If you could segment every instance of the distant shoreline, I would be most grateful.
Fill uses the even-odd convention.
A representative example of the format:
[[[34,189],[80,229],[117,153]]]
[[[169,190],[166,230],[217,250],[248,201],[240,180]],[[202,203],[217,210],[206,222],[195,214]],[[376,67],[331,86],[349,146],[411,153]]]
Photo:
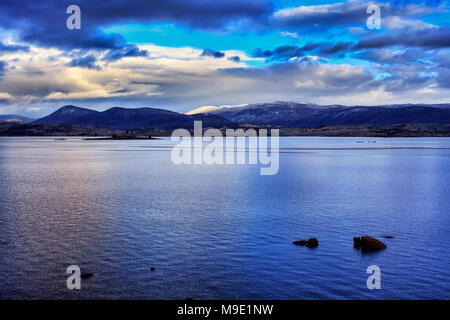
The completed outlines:
[[[450,124],[404,124],[385,126],[368,125],[350,126],[324,126],[316,128],[298,128],[280,127],[265,125],[253,125],[249,124],[234,128],[223,127],[218,129],[225,135],[226,129],[243,129],[241,130],[255,129],[256,133],[260,129],[268,129],[268,135],[272,129],[279,129],[279,136],[288,137],[364,137],[373,138],[408,137],[450,137]],[[0,136],[21,137],[45,136],[52,137],[83,137],[95,139],[124,140],[139,140],[157,137],[166,137],[171,136],[173,130],[167,129],[129,130],[130,131],[118,130],[89,126],[65,125],[55,125],[33,124],[31,123],[10,127],[6,130],[0,131]],[[192,134],[193,130],[189,128],[188,131]]]

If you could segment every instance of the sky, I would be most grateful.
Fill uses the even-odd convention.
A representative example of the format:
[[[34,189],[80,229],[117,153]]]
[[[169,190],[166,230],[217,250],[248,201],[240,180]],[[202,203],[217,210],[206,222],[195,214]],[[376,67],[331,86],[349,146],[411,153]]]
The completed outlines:
[[[448,1],[376,1],[354,0],[347,1],[245,0],[164,0],[110,1],[64,0],[15,1],[1,0],[0,5],[0,114],[19,114],[37,118],[68,104],[104,111],[112,107],[157,107],[183,112],[202,106],[217,105],[235,105],[276,101],[295,101],[322,104],[373,105],[405,103],[450,103],[450,10]],[[66,21],[73,14],[66,9],[72,4],[80,8],[80,29],[68,29]],[[370,9],[379,8],[380,18],[378,26]]]

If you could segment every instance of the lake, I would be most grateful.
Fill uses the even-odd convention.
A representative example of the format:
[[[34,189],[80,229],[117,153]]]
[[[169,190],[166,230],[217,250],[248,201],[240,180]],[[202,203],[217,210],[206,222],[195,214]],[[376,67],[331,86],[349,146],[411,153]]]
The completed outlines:
[[[85,141],[80,138],[0,138],[0,299],[184,299],[188,297],[196,299],[450,299],[450,138],[348,138],[280,137],[279,172],[275,175],[262,176],[258,165],[174,165],[171,160],[172,143],[169,138],[141,141]],[[378,238],[388,246],[386,250],[365,254],[353,248],[353,237],[366,234]],[[82,290],[67,290],[68,265],[79,265],[83,273],[94,273],[93,277],[82,280]],[[381,268],[381,290],[368,290],[366,268],[375,264]],[[313,249],[293,245],[291,241],[316,237],[320,246]]]

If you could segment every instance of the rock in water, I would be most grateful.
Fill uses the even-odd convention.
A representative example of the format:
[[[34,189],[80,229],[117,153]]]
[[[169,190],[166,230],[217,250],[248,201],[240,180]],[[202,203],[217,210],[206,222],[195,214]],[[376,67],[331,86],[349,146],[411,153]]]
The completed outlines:
[[[318,246],[319,244],[318,240],[315,238],[311,238],[306,242],[306,246],[309,248],[314,248]]]
[[[81,274],[81,278],[83,279],[87,279],[93,277],[93,274],[91,273],[83,273],[85,274]]]
[[[307,240],[302,240],[294,241],[293,244],[296,245],[304,246],[305,245],[309,248],[313,248],[318,246],[318,240],[315,238],[311,238]]]
[[[354,248],[359,249],[360,249],[364,252],[372,252],[384,249],[387,248],[385,244],[379,240],[369,236],[363,236],[359,237],[355,237],[353,238],[354,244]]]

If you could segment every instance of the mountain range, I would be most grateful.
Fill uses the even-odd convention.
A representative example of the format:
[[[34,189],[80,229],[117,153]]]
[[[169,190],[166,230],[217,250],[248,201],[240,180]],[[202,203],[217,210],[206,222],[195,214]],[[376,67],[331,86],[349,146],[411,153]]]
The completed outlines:
[[[450,104],[415,104],[368,106],[353,106],[333,105],[323,106],[307,103],[284,102],[253,104],[236,107],[204,107],[190,111],[184,114],[162,109],[152,108],[136,108],[132,109],[116,107],[111,108],[105,111],[99,111],[68,105],[61,108],[49,115],[34,121],[25,117],[15,116],[0,116],[0,120],[11,121],[16,118],[17,124],[3,132],[15,134],[31,129],[39,131],[39,126],[46,126],[46,132],[51,131],[53,126],[77,127],[77,133],[85,127],[98,128],[113,130],[142,132],[148,130],[172,130],[178,128],[192,129],[195,120],[201,120],[204,128],[210,127],[219,128],[256,127],[273,127],[302,129],[306,128],[337,127],[408,125],[445,126],[450,124]]]
[[[208,110],[209,114],[214,114],[239,124],[249,123],[254,124],[261,124],[297,128],[313,128],[325,126],[382,125],[409,124],[446,124],[450,123],[450,104],[428,105],[410,105],[360,106],[348,106],[336,105],[322,106],[308,103],[274,102],[276,103],[255,104],[238,107],[229,107],[215,108]],[[190,114],[197,114],[196,110],[190,112]]]

